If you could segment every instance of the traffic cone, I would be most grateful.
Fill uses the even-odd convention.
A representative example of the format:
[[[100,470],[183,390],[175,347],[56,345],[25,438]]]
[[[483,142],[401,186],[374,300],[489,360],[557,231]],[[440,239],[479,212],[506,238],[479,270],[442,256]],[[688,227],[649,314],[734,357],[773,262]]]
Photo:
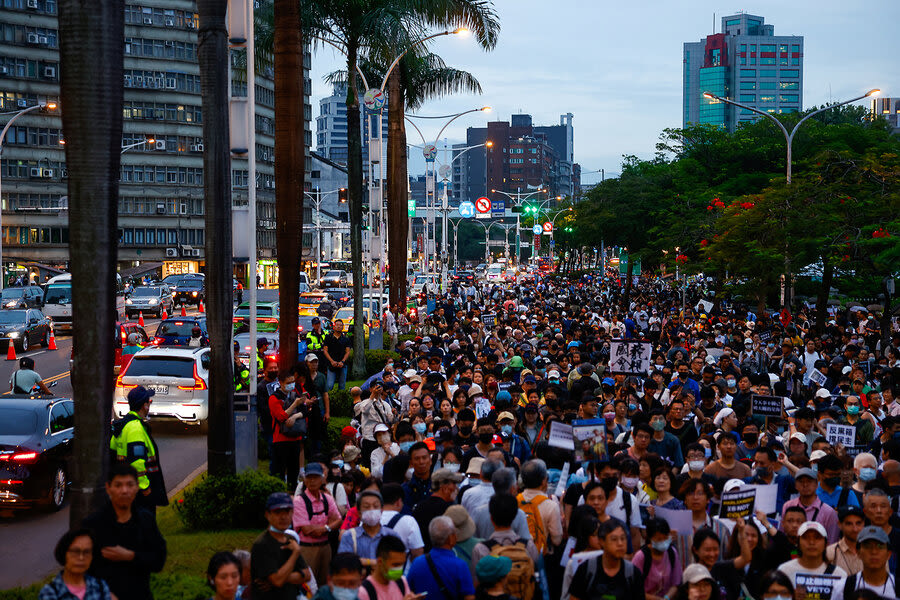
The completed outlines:
[[[15,351],[15,347],[12,339],[10,339],[8,344],[7,361],[13,361],[17,360],[16,352]]]
[[[181,309],[181,315],[182,317],[186,317],[187,316],[186,309],[184,304],[182,304]]]
[[[55,337],[52,328],[49,332],[49,341],[48,350],[56,350],[58,349],[55,341]]]
[[[202,300],[201,300],[198,305],[198,312],[202,314],[203,313],[205,313],[204,305],[203,304]]]
[[[138,322],[141,327],[144,327],[145,325],[143,316],[141,311],[139,314],[139,318]]]
[[[164,307],[161,316],[161,320],[164,320],[168,319],[168,314]]]

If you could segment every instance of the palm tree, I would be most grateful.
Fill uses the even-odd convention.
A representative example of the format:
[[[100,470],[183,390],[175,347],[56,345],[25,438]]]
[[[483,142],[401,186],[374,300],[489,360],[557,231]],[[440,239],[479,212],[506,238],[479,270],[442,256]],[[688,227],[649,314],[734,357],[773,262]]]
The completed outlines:
[[[198,58],[200,69],[202,98],[204,151],[204,193],[205,197],[207,320],[211,350],[210,356],[208,461],[210,474],[229,474],[235,471],[233,448],[233,367],[231,343],[232,329],[232,224],[231,169],[229,138],[229,91],[230,81],[226,19],[227,0],[198,0],[199,28]]]
[[[362,290],[362,236],[361,232],[363,188],[362,155],[357,68],[361,52],[367,48],[391,48],[399,40],[404,40],[403,49],[409,48],[410,31],[417,34],[427,27],[465,27],[472,31],[483,46],[494,47],[499,26],[492,5],[488,0],[336,0],[326,4],[311,0],[304,0],[302,4],[304,15],[304,26],[310,27],[315,38],[339,47],[345,53],[347,76],[348,188],[351,229],[351,260],[353,272],[354,300],[354,323],[363,323]],[[353,362],[351,371],[354,378],[362,377],[365,373],[364,336],[355,334],[353,341]]]
[[[114,357],[113,338],[109,334],[115,326],[115,280],[116,272],[118,188],[122,130],[124,5],[118,2],[86,3],[80,0],[61,0],[58,4],[60,40],[62,122],[67,144],[65,148],[68,171],[70,264],[73,281],[73,345],[80,351],[73,354],[72,382],[74,405],[74,458],[70,464],[72,468],[70,527],[79,527],[86,516],[102,505],[107,469],[113,390],[112,374]]]

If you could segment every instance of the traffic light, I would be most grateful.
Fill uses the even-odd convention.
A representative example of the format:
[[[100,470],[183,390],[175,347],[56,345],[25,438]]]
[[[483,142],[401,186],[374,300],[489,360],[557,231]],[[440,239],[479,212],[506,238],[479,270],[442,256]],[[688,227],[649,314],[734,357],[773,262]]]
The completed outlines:
[[[512,213],[519,213],[519,214],[523,213],[523,207],[521,206],[514,206],[510,208],[510,209]]]
[[[344,204],[348,202],[348,192],[347,188],[339,188],[338,193],[339,203],[344,203]]]

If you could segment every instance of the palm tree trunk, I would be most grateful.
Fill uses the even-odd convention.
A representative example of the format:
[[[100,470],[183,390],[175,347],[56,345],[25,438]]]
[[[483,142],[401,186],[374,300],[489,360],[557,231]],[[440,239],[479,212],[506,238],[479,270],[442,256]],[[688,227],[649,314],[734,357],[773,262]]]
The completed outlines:
[[[275,135],[276,223],[277,257],[279,269],[279,303],[280,313],[278,367],[284,371],[297,363],[299,313],[299,277],[302,248],[305,152],[304,142],[303,89],[303,49],[300,28],[300,6],[296,0],[276,0],[274,4],[274,49],[276,130]]]
[[[197,6],[199,15],[198,48],[202,95],[204,154],[204,193],[205,199],[207,319],[211,351],[209,386],[209,433],[207,443],[209,473],[216,475],[235,473],[233,406],[233,354],[231,346],[233,301],[232,294],[233,261],[232,228],[231,166],[229,140],[229,68],[226,20],[227,0],[198,0]]]
[[[87,2],[83,0],[61,0],[58,5],[60,42],[62,124],[67,143],[65,148],[68,171],[70,262],[73,285],[73,343],[80,351],[73,354],[72,382],[74,405],[74,458],[70,464],[72,472],[70,527],[79,527],[86,516],[101,506],[106,497],[105,490],[113,392],[114,339],[108,334],[115,326],[115,284],[117,249],[117,216],[122,126],[124,5],[116,2]]]
[[[347,48],[347,70],[348,74],[347,109],[348,153],[348,185],[351,251],[351,264],[353,272],[354,322],[352,376],[355,380],[365,376],[365,339],[363,329],[363,306],[362,223],[363,177],[362,170],[362,147],[359,98],[357,92],[357,77],[356,68],[358,56],[358,44],[348,41]]]
[[[825,333],[825,326],[828,319],[827,307],[834,270],[834,262],[824,255],[822,256],[823,264],[823,275],[817,297],[815,322],[818,335]]]
[[[401,82],[399,69],[394,69],[388,81],[388,99],[389,103],[388,120],[389,127],[388,144],[388,169],[389,173],[388,186],[389,225],[390,304],[404,310],[406,300],[407,240],[409,223],[407,211],[408,201],[407,150],[404,113],[405,95]]]

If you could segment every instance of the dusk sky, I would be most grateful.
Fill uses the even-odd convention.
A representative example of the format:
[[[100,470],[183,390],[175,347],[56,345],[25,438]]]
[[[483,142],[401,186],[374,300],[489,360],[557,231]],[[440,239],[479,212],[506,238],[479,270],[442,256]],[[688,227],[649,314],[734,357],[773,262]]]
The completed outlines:
[[[874,0],[864,3],[835,0],[758,1],[736,6],[710,0],[619,2],[572,0],[495,0],[502,28],[495,51],[482,53],[471,38],[451,36],[438,39],[431,47],[452,66],[470,71],[482,82],[483,96],[453,96],[427,103],[419,112],[424,115],[451,114],[486,104],[494,108],[492,113],[468,115],[457,120],[444,132],[449,144],[464,141],[466,126],[483,126],[488,120],[508,120],[511,114],[522,112],[533,114],[535,124],[558,124],[560,114],[574,113],[575,159],[586,172],[604,168],[608,174],[619,172],[623,154],[651,157],[661,130],[682,125],[682,54],[684,41],[698,41],[713,32],[714,13],[716,32],[721,32],[721,17],[741,11],[764,17],[766,23],[774,25],[776,35],[801,35],[805,36],[803,108],[848,99],[877,86],[884,95],[900,95],[898,56],[900,52],[900,0]],[[312,59],[313,118],[319,114],[319,99],[331,93],[322,76],[340,66],[342,57],[329,49],[319,49]],[[424,161],[417,152],[410,164],[410,174],[424,173]],[[435,136],[441,125],[424,121],[424,134]],[[600,174],[585,174],[583,182],[597,181]]]

